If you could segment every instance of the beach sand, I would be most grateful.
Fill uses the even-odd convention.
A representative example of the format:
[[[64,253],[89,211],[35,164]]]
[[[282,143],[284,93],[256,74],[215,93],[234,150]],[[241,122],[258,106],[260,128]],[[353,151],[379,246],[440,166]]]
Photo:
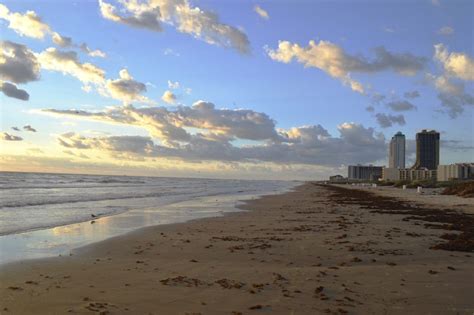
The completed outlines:
[[[470,242],[450,242],[439,237],[447,233],[455,236],[469,231],[473,218],[453,211],[444,216],[418,205],[424,199],[415,194],[405,198],[405,202],[378,196],[387,195],[386,189],[366,191],[353,188],[327,187],[307,183],[286,194],[265,197],[249,202],[243,207],[252,211],[238,212],[226,216],[147,228],[79,249],[71,256],[29,261],[4,266],[0,270],[0,313],[6,314],[287,314],[474,314],[474,254],[464,247]],[[458,210],[471,211],[474,207],[472,199],[453,197],[454,203],[445,205],[438,211],[444,211],[452,205],[461,205]],[[423,213],[422,217],[407,219],[415,212]],[[438,244],[452,250],[430,249]],[[449,224],[455,224],[459,231],[447,230]],[[404,210],[392,214],[390,207]]]

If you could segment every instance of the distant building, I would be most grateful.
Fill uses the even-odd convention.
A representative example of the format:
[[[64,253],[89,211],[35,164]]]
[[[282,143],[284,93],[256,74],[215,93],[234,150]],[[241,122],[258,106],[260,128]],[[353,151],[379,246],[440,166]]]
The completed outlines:
[[[436,170],[439,164],[439,157],[440,153],[439,149],[440,145],[440,134],[434,130],[423,130],[416,134],[416,161],[412,169],[421,169]]]
[[[404,180],[408,181],[421,180],[437,180],[437,170],[429,170],[425,168],[423,169],[409,169],[387,168],[383,168],[382,176],[382,180],[387,181],[393,181]]]
[[[382,171],[383,167],[379,166],[375,166],[369,165],[370,166],[356,165],[350,165],[352,166],[348,166],[348,179],[351,180],[377,180],[382,177]]]
[[[389,145],[389,168],[401,169],[405,169],[405,135],[398,131],[392,138]]]
[[[330,182],[340,182],[345,181],[348,179],[346,178],[341,175],[333,175],[335,176],[330,176],[329,178]]]
[[[437,170],[431,170],[426,168],[420,169],[415,169],[411,168],[413,169],[401,169],[399,170],[400,178],[398,179],[403,180],[411,181],[420,180],[436,180],[437,178]]]
[[[474,163],[455,163],[457,164],[443,165],[438,165],[437,172],[437,180],[439,181],[460,180],[464,180],[474,178]]]
[[[390,167],[388,168],[384,167],[382,171],[382,180],[387,181],[396,181],[400,180],[400,169],[398,168],[394,168]]]

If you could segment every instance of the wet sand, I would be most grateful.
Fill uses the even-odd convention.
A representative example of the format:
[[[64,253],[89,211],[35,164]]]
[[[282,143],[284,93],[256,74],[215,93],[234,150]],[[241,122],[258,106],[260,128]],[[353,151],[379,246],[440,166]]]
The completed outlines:
[[[21,262],[0,268],[0,313],[6,314],[293,314],[472,314],[474,310],[474,255],[472,248],[473,216],[452,210],[472,210],[470,203],[459,199],[459,209],[424,205],[416,195],[403,201],[385,196],[382,190],[373,192],[307,183],[286,194],[264,197],[247,203],[244,208],[252,211],[234,213],[221,217],[197,220],[186,223],[150,227],[79,249],[71,256]]]

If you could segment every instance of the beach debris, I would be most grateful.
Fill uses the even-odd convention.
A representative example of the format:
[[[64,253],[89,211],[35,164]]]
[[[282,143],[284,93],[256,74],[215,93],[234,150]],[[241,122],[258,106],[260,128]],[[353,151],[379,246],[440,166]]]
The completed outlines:
[[[22,291],[23,289],[23,288],[16,286],[12,286],[8,287],[9,290],[18,291]]]
[[[214,282],[218,284],[223,288],[228,289],[239,289],[246,285],[245,283],[229,279],[224,278],[216,281]]]
[[[97,221],[93,220],[89,222],[91,223],[89,224],[92,224],[97,223],[95,222]]]
[[[164,279],[159,281],[164,285],[173,286],[198,287],[201,286],[212,286],[212,283],[210,283],[194,278],[192,278],[184,276],[176,276],[178,277]]]

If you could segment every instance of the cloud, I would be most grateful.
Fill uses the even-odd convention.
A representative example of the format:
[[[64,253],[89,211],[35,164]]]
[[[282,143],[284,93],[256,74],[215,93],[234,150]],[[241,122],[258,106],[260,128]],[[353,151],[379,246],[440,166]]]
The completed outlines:
[[[79,45],[74,43],[71,37],[69,37],[63,36],[56,32],[53,32],[52,39],[55,44],[62,48],[76,48],[80,50],[88,55],[92,57],[98,57],[105,58],[106,54],[100,50],[93,50],[85,43],[83,43]]]
[[[77,52],[73,51],[61,51],[55,48],[51,47],[36,55],[41,65],[41,67],[47,70],[56,71],[73,76],[85,84],[90,83],[94,83],[98,84],[104,82],[105,74],[104,70],[90,63],[81,63],[78,58]]]
[[[366,111],[369,112],[374,112],[375,110],[374,106],[370,105],[366,107]]]
[[[138,4],[131,2],[124,2],[125,7],[124,10],[128,10],[133,15],[127,16],[120,16],[117,12],[116,7],[104,1],[99,0],[100,11],[102,16],[107,19],[116,22],[122,23],[131,26],[139,28],[143,28],[148,29],[154,31],[162,31],[162,28],[160,18],[160,8],[152,8],[144,7],[147,5],[139,6]]]
[[[1,140],[10,141],[22,141],[23,139],[23,138],[18,136],[7,134],[9,133],[3,132],[1,133],[0,134],[0,138]]]
[[[52,36],[52,39],[55,44],[63,48],[69,47],[72,46],[73,42],[72,43],[72,38],[70,37],[61,36],[59,33],[55,32],[54,32]]]
[[[17,131],[22,131],[17,127],[11,127],[12,130]]]
[[[266,20],[270,19],[269,18],[269,15],[267,11],[262,8],[258,5],[255,5],[254,7],[254,11],[262,18]]]
[[[106,53],[102,51],[97,49],[95,50],[90,49],[86,43],[82,43],[82,44],[78,46],[81,50],[87,54],[92,57],[97,57],[104,58],[106,57]]]
[[[0,3],[0,18],[5,20],[9,22],[8,27],[13,30],[20,35],[34,38],[38,39],[42,39],[51,31],[48,25],[42,21],[40,17],[36,15],[35,11],[28,11],[24,14],[10,12],[8,8],[4,5]]]
[[[445,26],[441,28],[437,31],[437,34],[442,35],[450,35],[454,33],[454,29],[451,27],[449,26]]]
[[[129,0],[120,1],[122,8],[119,10],[113,5],[102,0],[99,0],[100,10],[102,16],[106,19],[134,27],[147,29],[152,31],[159,32],[163,30],[162,22],[173,26],[180,32],[189,34],[196,38],[211,44],[234,49],[242,53],[248,53],[250,48],[248,39],[245,33],[236,28],[220,22],[218,15],[210,12],[201,10],[200,8],[191,6],[187,0],[163,0],[140,2]]]
[[[418,91],[414,90],[412,91],[408,91],[404,93],[404,97],[410,99],[418,98],[420,95],[420,93]]]
[[[22,128],[26,131],[33,132],[37,132],[37,130],[30,125],[26,125]]]
[[[174,82],[169,80],[166,82],[168,83],[168,87],[171,89],[176,89],[180,88],[180,83],[178,81]]]
[[[331,136],[321,125],[299,127],[283,132],[287,138],[285,142],[277,142],[264,145],[243,146],[237,147],[228,142],[217,139],[210,139],[198,134],[187,143],[172,147],[155,144],[150,137],[133,136],[86,137],[73,133],[62,135],[58,138],[60,144],[68,148],[103,151],[116,158],[134,159],[155,157],[166,158],[178,158],[189,161],[224,161],[257,163],[261,162],[282,163],[292,163],[316,165],[338,166],[342,164],[370,162],[384,157],[386,153],[385,138],[380,134],[375,134],[373,129],[354,123],[345,123],[338,126],[340,136],[336,138]],[[367,154],[368,149],[371,153]]]
[[[99,50],[92,50],[84,43],[80,45],[74,44],[72,38],[60,35],[59,33],[53,31],[49,25],[42,21],[40,17],[33,11],[28,11],[23,14],[16,12],[10,12],[6,5],[0,4],[0,19],[8,20],[9,24],[8,28],[12,29],[21,36],[25,36],[37,39],[44,39],[47,35],[51,36],[51,40],[57,45],[63,48],[68,47],[75,47],[80,49],[92,57],[105,57],[105,53]]]
[[[144,102],[147,103],[151,102],[148,98],[140,94],[146,92],[146,85],[133,79],[133,78],[129,73],[127,69],[122,69],[119,73],[119,79],[113,80],[107,80],[105,85],[105,89],[100,89],[101,93],[106,96],[111,96],[111,97],[122,101],[128,103],[134,101]]]
[[[463,81],[474,81],[474,61],[471,57],[464,53],[456,52],[449,52],[447,48],[442,44],[435,45],[434,59],[442,67],[443,73],[439,75],[426,74],[426,80],[434,85],[438,92],[437,96],[440,101],[443,108],[442,112],[446,112],[451,118],[455,118],[464,112],[465,107],[474,105],[474,96],[466,92],[465,84]]]
[[[376,116],[377,121],[381,128],[386,128],[390,127],[394,124],[405,125],[406,123],[403,115],[393,115],[381,113],[377,113]]]
[[[170,55],[172,56],[179,57],[180,55],[179,53],[174,51],[173,49],[169,48],[168,48],[164,50],[163,53],[166,56]]]
[[[294,44],[288,41],[280,41],[277,50],[266,48],[267,52],[271,59],[284,63],[290,63],[293,59],[307,67],[315,67],[325,72],[334,78],[338,79],[345,85],[350,86],[352,90],[360,93],[364,93],[364,85],[351,77],[351,73],[372,73],[391,70],[402,75],[413,75],[423,69],[426,61],[424,57],[419,57],[406,53],[401,54],[388,52],[384,47],[378,47],[374,49],[375,55],[375,60],[369,61],[361,56],[353,56],[348,54],[340,47],[328,41],[322,40],[318,42],[311,40],[307,47],[302,47],[298,44]]]
[[[399,112],[404,111],[408,111],[416,109],[417,107],[411,103],[405,100],[400,100],[402,101],[393,101],[386,104],[388,107],[394,111]]]
[[[442,44],[438,44],[434,46],[435,48],[435,52],[434,59],[441,63],[447,76],[451,76],[463,80],[467,80],[471,81],[474,80],[474,61],[471,57],[466,54],[457,52],[449,52],[447,48]]]
[[[0,82],[0,91],[4,93],[6,96],[14,98],[25,101],[29,101],[29,96],[28,92],[22,89],[16,88],[18,87],[14,84],[6,82]]]
[[[161,99],[165,102],[169,104],[174,104],[176,101],[176,95],[170,91],[168,90],[166,90],[162,96]]]
[[[457,91],[452,93],[446,92],[442,92],[438,93],[438,98],[441,102],[441,104],[446,110],[449,116],[454,119],[464,112],[465,106],[474,106],[474,96],[465,92],[464,84],[460,83],[456,84],[450,83],[448,84],[452,87],[446,88],[446,87],[441,89],[452,89]]]
[[[0,41],[0,79],[18,84],[39,80],[40,76],[40,66],[33,52],[25,46],[9,41]]]
[[[298,163],[316,165],[338,165],[350,163],[368,163],[386,156],[386,145],[384,136],[373,129],[354,123],[345,123],[338,126],[339,136],[333,137],[320,125],[305,126],[286,129],[277,129],[273,120],[265,114],[243,109],[234,110],[228,109],[217,109],[212,103],[200,101],[190,107],[178,106],[171,110],[161,107],[136,108],[132,106],[124,106],[101,112],[92,112],[72,110],[44,110],[45,113],[111,123],[117,123],[145,128],[149,133],[150,137],[136,136],[123,136],[87,137],[77,134],[69,134],[61,135],[58,140],[61,145],[70,149],[96,150],[103,151],[115,157],[135,159],[142,158],[178,158],[191,161],[229,161],[255,163],[265,162],[278,163]]]
[[[465,141],[453,140],[441,140],[440,143],[441,147],[449,150],[452,151],[466,152],[467,151],[474,150],[474,147],[471,141],[471,144],[465,144],[464,145]]]

